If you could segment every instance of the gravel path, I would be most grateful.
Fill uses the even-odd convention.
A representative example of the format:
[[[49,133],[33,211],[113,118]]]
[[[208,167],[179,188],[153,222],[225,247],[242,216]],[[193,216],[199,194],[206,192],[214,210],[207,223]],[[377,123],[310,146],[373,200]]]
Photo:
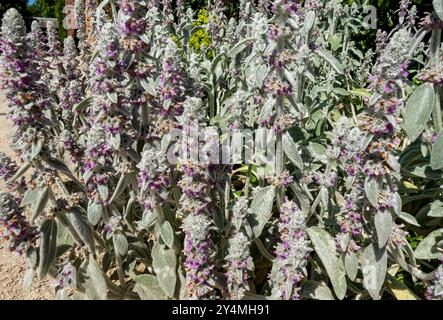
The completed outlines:
[[[52,299],[53,297],[52,291],[50,285],[50,281],[42,281],[35,280],[31,290],[24,290],[22,287],[22,282],[27,265],[25,259],[10,252],[8,248],[8,244],[0,239],[0,300],[43,300]],[[10,130],[10,126],[6,118],[6,115],[8,111],[5,102],[5,96],[0,92],[0,151],[9,155],[12,156],[12,153],[9,147],[8,137],[8,133]],[[0,226],[0,233],[2,232]]]

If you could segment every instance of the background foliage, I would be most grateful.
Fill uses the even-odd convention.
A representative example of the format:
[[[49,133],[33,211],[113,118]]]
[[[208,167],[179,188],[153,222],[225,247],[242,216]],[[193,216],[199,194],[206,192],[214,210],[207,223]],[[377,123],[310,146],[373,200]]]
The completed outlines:
[[[27,1],[25,0],[2,0],[0,3],[0,16],[3,16],[6,11],[11,8],[15,8],[16,9],[24,15],[28,15],[27,6]]]

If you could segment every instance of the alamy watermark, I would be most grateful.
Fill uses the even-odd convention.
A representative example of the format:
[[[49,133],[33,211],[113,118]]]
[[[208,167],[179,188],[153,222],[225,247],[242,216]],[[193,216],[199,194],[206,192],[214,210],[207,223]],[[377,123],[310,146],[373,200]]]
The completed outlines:
[[[162,143],[162,148],[168,161],[172,165],[179,163],[204,163],[210,165],[222,165],[249,164],[264,168],[267,174],[274,172],[276,165],[277,135],[273,129],[261,128],[254,130],[247,129],[243,130],[237,129],[228,129],[224,131],[220,131],[214,127],[199,127],[198,122],[192,122],[185,125],[183,129],[175,129],[165,136]]]

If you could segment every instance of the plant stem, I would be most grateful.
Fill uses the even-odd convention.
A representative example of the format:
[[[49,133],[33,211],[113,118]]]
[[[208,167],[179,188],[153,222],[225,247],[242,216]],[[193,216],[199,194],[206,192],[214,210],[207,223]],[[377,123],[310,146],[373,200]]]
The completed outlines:
[[[124,273],[122,260],[120,254],[119,255],[116,251],[115,256],[117,268],[117,271],[120,283],[120,284],[124,289],[126,286],[126,282]]]
[[[441,35],[442,31],[440,27],[435,27],[432,31],[432,35],[431,37],[429,59],[430,57],[430,66],[433,67],[438,63],[440,58],[439,55],[441,43]],[[440,85],[434,85],[434,89],[436,97],[436,99],[433,111],[433,118],[434,128],[436,132],[440,132],[443,126],[442,123],[441,100],[442,96],[441,95]]]

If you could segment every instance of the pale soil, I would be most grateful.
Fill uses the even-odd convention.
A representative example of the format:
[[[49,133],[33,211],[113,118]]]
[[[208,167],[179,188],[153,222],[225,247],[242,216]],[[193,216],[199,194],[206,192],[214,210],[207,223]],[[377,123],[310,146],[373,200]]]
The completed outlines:
[[[27,264],[24,258],[11,253],[8,248],[8,244],[0,238],[0,300],[44,300],[53,299],[53,291],[48,280],[41,282],[36,279],[33,284],[31,290],[24,290],[22,287],[23,278],[26,270]],[[8,135],[10,128],[9,124],[6,118],[7,109],[4,96],[0,91],[0,151],[7,154],[12,157],[12,153],[9,147]]]

